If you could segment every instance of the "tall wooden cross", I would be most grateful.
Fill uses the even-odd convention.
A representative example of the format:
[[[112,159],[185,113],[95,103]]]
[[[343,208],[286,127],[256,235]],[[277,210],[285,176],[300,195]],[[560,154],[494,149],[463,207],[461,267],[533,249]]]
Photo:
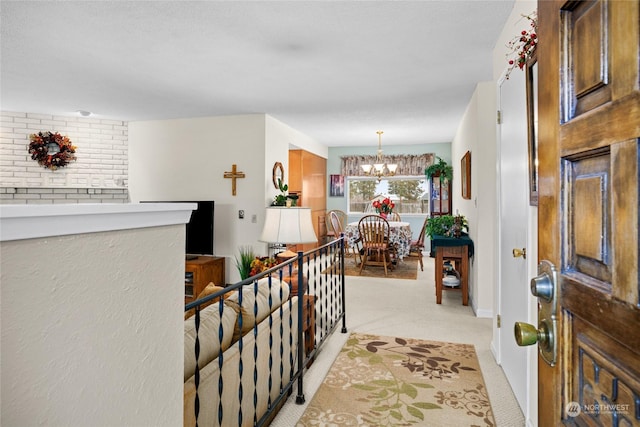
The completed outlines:
[[[245,174],[242,172],[238,172],[237,169],[237,165],[233,163],[232,167],[232,171],[230,172],[225,172],[224,174],[224,178],[231,178],[232,180],[232,195],[236,197],[236,179],[241,178],[245,178]]]

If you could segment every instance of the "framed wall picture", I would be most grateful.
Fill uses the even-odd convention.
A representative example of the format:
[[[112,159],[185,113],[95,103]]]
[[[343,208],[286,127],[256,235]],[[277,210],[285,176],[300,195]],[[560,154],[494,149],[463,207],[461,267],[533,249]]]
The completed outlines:
[[[470,151],[467,151],[461,160],[461,179],[462,199],[471,199],[471,155]]]
[[[344,176],[335,174],[337,175],[330,175],[330,197],[344,197],[344,189],[345,185],[344,180]]]

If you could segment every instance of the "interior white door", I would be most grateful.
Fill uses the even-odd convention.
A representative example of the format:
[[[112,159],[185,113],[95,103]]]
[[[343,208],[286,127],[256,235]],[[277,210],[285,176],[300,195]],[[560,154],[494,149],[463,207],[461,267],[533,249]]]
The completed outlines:
[[[499,160],[500,175],[499,208],[499,266],[498,312],[501,318],[501,326],[498,330],[499,339],[498,348],[499,362],[524,413],[527,403],[527,351],[516,345],[512,325],[528,311],[527,260],[522,257],[514,257],[513,250],[527,248],[527,218],[529,206],[526,94],[524,73],[516,69],[508,80],[504,80],[500,86],[499,95],[499,107],[501,114]]]

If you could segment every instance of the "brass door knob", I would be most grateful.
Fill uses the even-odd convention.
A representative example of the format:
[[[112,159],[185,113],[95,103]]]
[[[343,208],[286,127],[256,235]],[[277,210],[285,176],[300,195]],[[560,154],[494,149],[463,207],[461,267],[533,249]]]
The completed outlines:
[[[538,329],[533,325],[523,322],[515,322],[514,328],[515,340],[519,346],[527,346],[537,344],[544,349],[551,349],[553,345],[553,336],[546,322],[542,321]]]
[[[536,344],[538,340],[538,331],[535,326],[524,322],[516,322],[514,326],[514,331],[516,343],[520,346],[527,346]]]
[[[526,259],[526,248],[518,249],[520,248],[514,248],[512,251],[513,257],[515,258],[519,257],[523,257],[523,259]]]

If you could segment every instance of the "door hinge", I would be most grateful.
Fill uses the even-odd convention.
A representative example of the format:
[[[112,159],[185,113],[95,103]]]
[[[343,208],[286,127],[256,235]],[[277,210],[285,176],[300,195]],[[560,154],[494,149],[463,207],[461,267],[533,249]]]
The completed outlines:
[[[497,318],[497,328],[501,328],[501,317],[498,313]]]
[[[501,124],[501,110],[497,110],[497,124]]]

